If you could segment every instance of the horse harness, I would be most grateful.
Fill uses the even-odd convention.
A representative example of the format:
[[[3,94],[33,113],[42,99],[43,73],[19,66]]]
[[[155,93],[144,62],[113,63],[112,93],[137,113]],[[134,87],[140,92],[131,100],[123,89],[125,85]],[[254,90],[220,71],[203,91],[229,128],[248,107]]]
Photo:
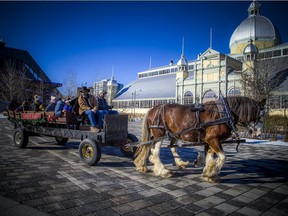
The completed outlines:
[[[183,130],[176,133],[173,133],[167,126],[166,122],[164,120],[162,126],[160,122],[161,121],[161,116],[164,116],[165,112],[165,104],[162,104],[158,112],[155,113],[152,121],[156,123],[148,127],[151,129],[164,129],[165,131],[165,136],[145,142],[146,143],[139,143],[141,144],[145,144],[162,140],[163,139],[167,138],[170,140],[173,138],[179,140],[178,136],[185,133],[195,130],[197,130],[198,134],[197,140],[199,145],[201,142],[200,135],[201,129],[211,126],[215,125],[224,124],[224,123],[228,125],[231,129],[233,133],[233,137],[240,141],[239,136],[232,117],[231,114],[227,101],[223,96],[224,95],[220,94],[220,102],[221,106],[217,103],[218,110],[215,110],[215,112],[223,113],[225,115],[223,118],[217,119],[213,121],[204,123],[201,123],[200,118],[200,114],[205,111],[204,104],[193,104],[190,108],[191,112],[194,112],[196,117],[196,122],[194,126]],[[241,143],[239,142],[238,141],[237,150],[238,152],[238,145]],[[156,114],[158,114],[158,118],[156,120]],[[186,142],[182,140],[182,142],[184,142],[185,143]]]

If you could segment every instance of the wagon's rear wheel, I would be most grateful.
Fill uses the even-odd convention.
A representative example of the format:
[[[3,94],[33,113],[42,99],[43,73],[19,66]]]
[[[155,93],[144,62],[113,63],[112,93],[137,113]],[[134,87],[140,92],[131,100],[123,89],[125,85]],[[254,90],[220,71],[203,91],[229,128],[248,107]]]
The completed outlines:
[[[23,128],[19,128],[15,130],[14,135],[14,145],[19,148],[26,148],[27,145],[29,141],[29,136],[27,131]]]
[[[79,146],[79,154],[82,161],[90,166],[95,165],[98,163],[101,157],[101,148],[99,144],[96,140],[88,138],[87,138],[82,141],[81,142]]]
[[[135,153],[137,149],[137,147],[135,146],[127,147],[124,145],[125,146],[121,146],[120,149],[120,150],[124,155],[129,156],[133,156]],[[138,139],[135,135],[131,134],[128,134],[127,140],[126,144],[133,143],[138,141]]]
[[[58,145],[64,145],[68,142],[68,138],[62,137],[55,137],[55,139]]]

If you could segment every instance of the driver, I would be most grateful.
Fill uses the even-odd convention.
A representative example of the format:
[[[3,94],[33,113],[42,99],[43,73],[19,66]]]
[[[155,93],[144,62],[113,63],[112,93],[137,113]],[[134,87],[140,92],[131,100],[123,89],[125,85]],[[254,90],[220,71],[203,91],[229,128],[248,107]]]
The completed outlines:
[[[81,116],[84,112],[87,115],[90,121],[91,127],[90,126],[90,131],[95,132],[99,132],[99,130],[96,126],[95,112],[96,113],[98,109],[98,103],[96,99],[93,95],[89,94],[90,90],[85,85],[80,91],[80,95],[78,99],[79,109],[79,113]]]

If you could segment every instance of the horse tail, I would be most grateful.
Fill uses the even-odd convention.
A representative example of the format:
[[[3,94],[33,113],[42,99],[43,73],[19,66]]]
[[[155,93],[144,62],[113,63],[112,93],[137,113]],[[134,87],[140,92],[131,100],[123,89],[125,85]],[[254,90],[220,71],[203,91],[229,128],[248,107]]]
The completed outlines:
[[[141,141],[144,142],[149,141],[150,139],[150,131],[148,123],[148,115],[150,110],[145,114],[144,119],[142,125],[142,134]],[[144,145],[140,145],[137,149],[135,153],[135,156],[138,156],[142,150],[146,149],[147,145],[145,144],[146,145],[142,144]]]

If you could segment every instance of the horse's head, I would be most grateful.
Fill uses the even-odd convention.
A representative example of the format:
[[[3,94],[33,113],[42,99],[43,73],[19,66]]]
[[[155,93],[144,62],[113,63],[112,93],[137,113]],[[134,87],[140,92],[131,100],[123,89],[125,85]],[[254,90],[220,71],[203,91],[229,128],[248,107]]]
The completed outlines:
[[[257,101],[253,99],[245,97],[227,97],[227,99],[231,112],[234,116],[237,121],[235,123],[241,126],[242,126],[246,127],[253,137],[257,137],[261,135],[263,126],[263,118],[265,114],[265,109],[266,99],[265,99],[260,102]]]

